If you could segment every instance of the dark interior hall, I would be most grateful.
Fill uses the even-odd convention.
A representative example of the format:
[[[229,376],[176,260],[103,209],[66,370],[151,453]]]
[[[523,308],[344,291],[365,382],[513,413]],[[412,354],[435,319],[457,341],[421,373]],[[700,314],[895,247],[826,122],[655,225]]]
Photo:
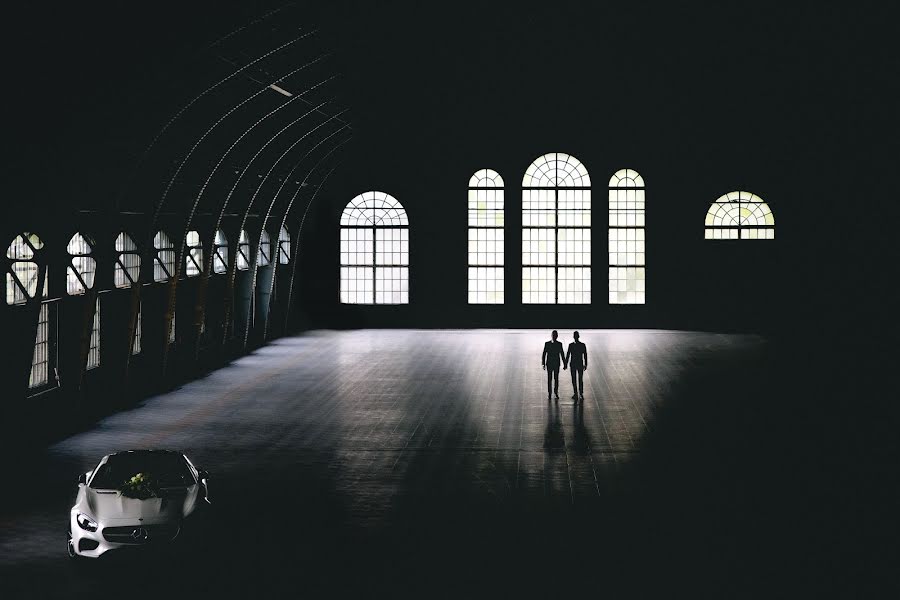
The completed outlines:
[[[87,597],[106,585],[139,596],[540,596],[575,593],[619,597],[890,597],[900,590],[896,565],[898,462],[894,318],[892,219],[897,58],[890,7],[830,3],[576,2],[538,3],[262,2],[50,5],[17,2],[5,9],[2,157],[5,302],[0,303],[4,397],[0,441],[7,473],[0,502],[0,597]],[[212,511],[172,553],[111,552],[97,560],[69,561],[63,542],[77,479],[106,454],[135,448],[165,448],[184,452],[211,474]],[[590,351],[583,399],[572,399],[568,369],[559,372],[561,399],[549,398],[538,355],[554,328],[566,349],[577,329]]]

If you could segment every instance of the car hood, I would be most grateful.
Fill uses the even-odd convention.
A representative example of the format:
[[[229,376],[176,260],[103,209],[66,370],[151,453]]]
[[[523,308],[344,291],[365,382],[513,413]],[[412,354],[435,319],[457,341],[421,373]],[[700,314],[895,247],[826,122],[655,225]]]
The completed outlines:
[[[115,491],[95,490],[87,487],[85,499],[93,516],[101,522],[107,523],[140,521],[146,524],[178,521],[192,512],[197,499],[198,485],[194,485],[178,490],[168,490],[164,497],[141,499],[128,498]]]

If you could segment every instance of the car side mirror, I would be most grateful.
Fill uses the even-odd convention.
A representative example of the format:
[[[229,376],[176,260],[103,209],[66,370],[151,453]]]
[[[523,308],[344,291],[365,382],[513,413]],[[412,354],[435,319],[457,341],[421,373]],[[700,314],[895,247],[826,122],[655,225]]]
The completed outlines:
[[[83,484],[87,485],[87,473],[81,473],[78,478],[78,483],[79,485]]]

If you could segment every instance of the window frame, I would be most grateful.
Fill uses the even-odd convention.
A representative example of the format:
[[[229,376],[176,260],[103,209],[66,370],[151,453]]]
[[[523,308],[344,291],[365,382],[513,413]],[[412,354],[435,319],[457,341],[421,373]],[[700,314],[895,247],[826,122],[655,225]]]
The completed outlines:
[[[371,231],[372,248],[370,261],[364,263],[344,262],[344,255],[358,256],[367,252],[344,252],[339,245],[339,300],[341,304],[377,306],[401,306],[409,304],[411,294],[409,273],[410,269],[410,230],[408,217],[405,209],[397,199],[385,192],[369,191],[354,197],[346,206],[341,217],[339,243],[342,245],[352,240],[344,240],[344,232],[355,231]],[[371,281],[371,299],[366,302],[348,301],[344,299],[345,283],[354,282],[366,282]],[[390,240],[383,240],[383,244],[400,242],[400,252],[381,252],[382,257],[400,254],[400,263],[388,262],[379,262],[379,232],[392,231]],[[378,300],[378,281],[388,279],[379,275],[398,269],[401,275],[399,279],[389,278],[393,282],[399,282],[400,289],[381,290],[382,301]],[[364,269],[369,271],[366,278],[352,277],[345,277],[345,271]],[[400,294],[400,302],[384,301],[385,294]],[[400,239],[395,240],[393,231],[399,231]],[[403,251],[404,242],[407,250]],[[348,298],[351,291],[347,290]],[[403,259],[404,254],[406,259],[404,264]]]
[[[548,153],[539,157],[529,165],[522,182],[522,220],[521,229],[522,251],[521,301],[523,305],[591,305],[593,300],[592,285],[593,268],[592,261],[592,216],[593,208],[592,187],[589,173],[583,163],[575,156],[565,153]],[[576,264],[560,264],[560,232],[582,231],[581,250],[578,254],[587,255],[587,261]],[[541,191],[553,194],[553,225],[525,224],[527,216],[540,216],[540,210],[549,215],[549,209],[526,209],[526,203],[532,202],[532,196],[537,196],[535,201],[542,202]],[[547,271],[553,269],[553,302],[534,301],[527,297],[535,293],[531,288],[533,282],[550,281],[549,277],[532,278],[530,273]],[[583,204],[581,208],[571,210],[572,216],[587,217],[588,225],[560,224],[561,211],[560,206],[560,194],[569,191],[574,192],[571,202]],[[532,252],[526,249],[526,229],[528,241],[546,242],[551,240],[546,234],[552,231],[553,263],[542,264],[540,260],[536,263],[530,260]],[[581,295],[581,301],[561,301],[561,282],[570,280],[581,281],[582,290],[570,292]],[[560,274],[580,271],[582,276],[578,278],[561,278]],[[559,163],[572,166],[568,169],[559,169]],[[540,232],[537,240],[532,240],[532,232]],[[545,250],[539,252],[543,254],[550,254]],[[586,240],[587,252],[583,251]]]

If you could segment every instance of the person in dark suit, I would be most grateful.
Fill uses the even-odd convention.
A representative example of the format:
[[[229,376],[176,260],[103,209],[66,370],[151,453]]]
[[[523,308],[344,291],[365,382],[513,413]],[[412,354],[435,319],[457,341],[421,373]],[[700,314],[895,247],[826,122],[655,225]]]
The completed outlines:
[[[569,344],[563,363],[571,366],[571,375],[573,387],[573,399],[578,400],[579,396],[583,403],[584,400],[583,383],[583,372],[587,369],[588,363],[587,346],[579,341],[580,335],[576,330],[573,335],[575,341]]]
[[[542,368],[547,371],[547,381],[548,401],[551,397],[551,388],[557,400],[559,399],[559,395],[558,390],[559,384],[558,380],[561,362],[565,370],[565,362],[563,354],[563,348],[561,342],[557,341],[558,333],[555,329],[551,334],[552,340],[545,342],[542,357]]]

